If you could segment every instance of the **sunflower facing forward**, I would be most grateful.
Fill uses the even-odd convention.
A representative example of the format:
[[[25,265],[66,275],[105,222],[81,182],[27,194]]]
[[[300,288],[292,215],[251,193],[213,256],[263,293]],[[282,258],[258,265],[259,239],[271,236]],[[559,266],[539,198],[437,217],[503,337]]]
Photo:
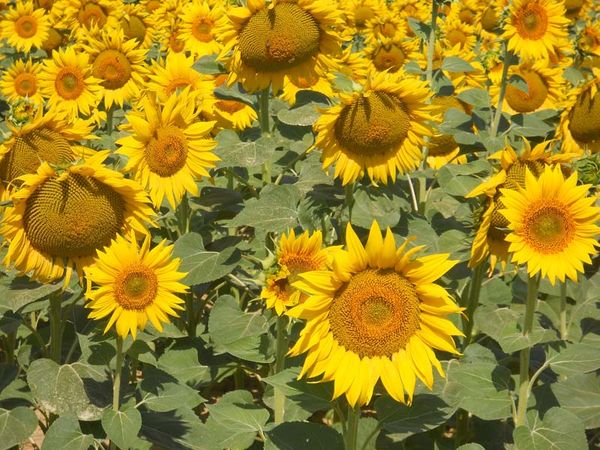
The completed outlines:
[[[179,282],[186,274],[178,271],[180,259],[171,257],[173,246],[167,246],[164,240],[150,250],[151,237],[147,236],[139,248],[134,234],[127,240],[118,234],[116,238],[104,251],[99,251],[94,263],[86,268],[87,288],[85,295],[89,300],[87,307],[93,310],[88,316],[93,319],[102,319],[111,316],[104,330],[105,334],[114,324],[118,334],[124,339],[130,333],[135,340],[138,329],[143,330],[149,320],[158,331],[163,331],[162,323],[170,322],[168,316],[178,316],[177,310],[183,310],[182,301],[176,294],[185,293],[188,289],[185,285]]]
[[[430,94],[425,83],[400,72],[393,74],[384,72],[369,78],[363,92],[351,95],[340,94],[341,104],[326,109],[314,125],[314,129],[317,134],[315,147],[323,150],[322,160],[324,169],[335,164],[334,176],[341,179],[344,185],[353,182],[367,173],[372,180],[387,183],[389,179],[395,180],[397,172],[403,174],[416,168],[422,157],[421,149],[424,136],[431,135],[431,131],[424,123],[432,119],[427,101]]]
[[[300,376],[319,377],[319,381],[334,381],[334,399],[345,393],[350,406],[367,404],[371,399],[376,383],[380,378],[388,393],[397,401],[411,403],[417,376],[430,388],[433,384],[433,366],[443,376],[443,369],[432,348],[458,354],[452,336],[462,334],[445,316],[461,311],[444,288],[434,283],[457,263],[448,259],[449,254],[438,254],[415,258],[414,254],[424,247],[407,248],[408,240],[398,248],[392,233],[388,228],[384,238],[378,225],[374,221],[365,247],[349,224],[346,231],[346,250],[338,250],[333,256],[329,269],[305,273],[294,285],[309,297],[306,301],[287,313],[292,316],[306,319],[307,323],[296,344],[290,351],[291,355],[307,354]]]
[[[0,89],[3,95],[10,101],[15,101],[26,98],[35,104],[40,105],[43,101],[39,88],[39,81],[40,63],[34,63],[30,60],[16,60],[5,72],[2,76],[0,82]]]
[[[50,26],[44,9],[35,9],[33,2],[25,2],[17,1],[15,6],[3,14],[0,23],[0,39],[6,39],[9,45],[20,51],[27,53],[33,48],[41,48],[43,43],[47,39]]]
[[[341,38],[334,28],[342,24],[341,13],[336,8],[336,4],[322,0],[274,1],[268,4],[263,0],[249,0],[246,7],[232,8],[228,14],[230,21],[219,32],[224,45],[220,57],[230,68],[229,85],[239,80],[247,91],[252,92],[265,88],[272,84],[274,93],[282,89],[284,76],[301,76],[308,71],[313,72],[324,65],[332,56],[336,56],[340,50]]]

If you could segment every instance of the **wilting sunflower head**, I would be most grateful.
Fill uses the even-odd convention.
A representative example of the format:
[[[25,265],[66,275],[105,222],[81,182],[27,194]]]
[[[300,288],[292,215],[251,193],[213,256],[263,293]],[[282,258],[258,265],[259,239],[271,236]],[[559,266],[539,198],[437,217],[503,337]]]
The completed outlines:
[[[587,88],[580,91],[570,109],[568,117],[568,129],[571,136],[580,147],[585,148],[589,148],[592,152],[596,152],[600,151],[600,98],[596,84],[591,84]]]
[[[502,189],[502,203],[506,206],[500,211],[508,221],[509,234],[505,238],[510,244],[509,250],[512,254],[512,260],[518,264],[527,264],[527,271],[531,277],[539,273],[554,285],[557,278],[564,282],[566,277],[577,282],[577,272],[583,272],[583,264],[591,264],[591,256],[597,254],[600,213],[600,208],[594,206],[596,198],[587,196],[590,185],[577,185],[577,175],[575,171],[566,181],[559,165],[553,168],[547,167],[538,178],[527,169],[525,186],[518,189]]]
[[[162,323],[169,322],[168,316],[178,316],[177,310],[183,310],[183,301],[175,294],[184,293],[189,289],[179,281],[187,274],[178,271],[180,259],[171,257],[173,246],[167,246],[165,240],[150,250],[151,237],[147,235],[140,248],[134,235],[130,235],[128,240],[118,234],[110,245],[98,252],[94,262],[85,269],[88,284],[85,295],[89,301],[86,306],[92,310],[88,317],[98,320],[110,316],[104,331],[106,333],[114,324],[118,334],[123,338],[130,334],[135,340],[138,329],[143,330],[149,320],[158,331],[163,331]]]
[[[307,352],[307,359],[300,376],[320,377],[319,381],[334,381],[334,399],[344,393],[351,406],[369,403],[379,378],[390,395],[399,402],[411,402],[417,376],[430,388],[433,383],[432,366],[443,376],[443,370],[432,348],[458,354],[452,336],[462,333],[444,316],[461,311],[442,287],[433,283],[457,263],[449,260],[447,254],[433,255],[417,258],[413,255],[424,247],[407,248],[408,240],[398,248],[389,228],[384,236],[374,221],[365,247],[349,224],[346,233],[346,250],[338,250],[332,255],[331,270],[304,273],[294,285],[309,297],[306,301],[289,312],[291,316],[309,319],[291,353],[295,355]]]

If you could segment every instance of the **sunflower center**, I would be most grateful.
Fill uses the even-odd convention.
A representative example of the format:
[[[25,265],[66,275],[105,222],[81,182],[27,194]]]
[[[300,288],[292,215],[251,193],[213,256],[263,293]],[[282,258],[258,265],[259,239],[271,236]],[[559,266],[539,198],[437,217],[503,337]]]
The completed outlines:
[[[37,30],[37,21],[35,17],[29,15],[25,15],[18,18],[15,23],[15,30],[18,35],[22,38],[31,38],[36,34]]]
[[[489,7],[483,12],[481,20],[482,28],[486,31],[491,32],[495,30],[498,26],[498,18],[495,11],[494,7]]]
[[[127,310],[143,310],[148,306],[152,304],[156,297],[158,284],[157,277],[151,269],[141,264],[135,264],[124,270],[117,278],[115,285],[115,298],[121,307]]]
[[[402,49],[395,45],[392,45],[388,47],[381,47],[374,55],[373,59],[373,63],[378,70],[382,71],[393,68],[392,72],[396,72],[400,66],[404,63],[406,56],[402,50]]]
[[[379,33],[383,36],[388,37],[393,37],[397,31],[396,27],[393,23],[389,22],[385,22],[385,23],[379,26],[378,29]]]
[[[364,357],[390,356],[405,347],[411,337],[419,328],[419,300],[414,285],[401,275],[392,270],[380,270],[368,269],[356,274],[336,292],[329,314],[330,327],[334,337],[345,349]]]
[[[406,105],[395,95],[380,91],[374,91],[367,97],[360,95],[352,103],[343,108],[334,126],[335,135],[340,144],[350,151],[360,155],[368,156],[385,153],[401,144],[407,136],[410,125],[410,118],[406,111]]]
[[[213,27],[214,23],[210,18],[206,17],[198,17],[193,21],[191,29],[192,31],[192,35],[198,40],[202,42],[212,42],[213,38],[211,31]]]
[[[238,101],[232,100],[221,100],[216,102],[215,106],[221,111],[223,111],[232,114],[241,110],[246,106],[244,103]]]
[[[55,87],[58,94],[63,98],[69,100],[78,99],[84,88],[84,83],[83,76],[79,70],[75,70],[72,68],[66,67],[60,70],[55,81]]]
[[[162,177],[168,177],[175,174],[186,165],[188,149],[185,135],[181,129],[174,127],[165,127],[157,130],[154,137],[148,144],[145,151],[146,160],[151,171]]]
[[[549,205],[544,203],[541,205],[535,205],[525,214],[525,221],[523,225],[523,232],[527,243],[541,253],[548,254],[556,253],[561,251],[573,240],[575,226],[573,219],[569,213],[559,205]]]
[[[517,13],[517,15],[514,20],[517,31],[522,38],[534,40],[540,39],[546,33],[548,25],[548,17],[546,11],[539,4],[534,1],[531,1],[524,5]]]
[[[89,28],[94,24],[101,28],[106,24],[107,20],[107,15],[104,9],[100,5],[90,2],[85,4],[78,14],[78,20],[84,27]]]
[[[31,97],[36,93],[37,89],[37,85],[36,78],[33,74],[29,73],[20,73],[15,77],[14,82],[14,86],[15,90],[19,96],[26,97]]]
[[[365,6],[360,6],[355,10],[354,14],[354,18],[355,26],[359,28],[364,27],[367,21],[375,17],[375,13],[371,7]]]
[[[32,131],[24,135],[16,137],[14,144],[9,151],[0,162],[0,176],[2,181],[9,182],[20,176],[36,172],[42,161],[46,161],[52,164],[59,164],[71,161],[73,160],[73,153],[67,140],[54,130],[42,128]]]
[[[239,43],[242,61],[247,65],[258,71],[265,72],[273,72],[292,68],[308,60],[319,51],[320,37],[320,32],[318,24],[312,15],[294,3],[278,3],[274,8],[260,10],[251,17],[240,32]]]
[[[450,44],[452,46],[456,46],[454,45],[460,44],[461,48],[466,44],[468,37],[464,32],[458,29],[453,29],[446,33],[446,38]]]
[[[141,43],[144,41],[146,33],[146,27],[143,21],[140,17],[134,15],[129,17],[129,19],[122,18],[121,23],[121,27],[123,30],[124,34],[127,39],[134,39]]]
[[[43,43],[41,47],[49,53],[58,48],[62,43],[63,39],[63,35],[59,31],[54,28],[50,28],[48,31],[48,35],[45,41]]]
[[[506,98],[509,105],[516,111],[522,113],[535,111],[542,106],[548,96],[548,88],[543,79],[537,72],[529,71],[523,71],[518,74],[526,81],[528,91],[527,93],[511,85],[508,86],[506,92]]]
[[[102,84],[106,89],[115,90],[121,88],[131,79],[132,70],[131,65],[126,55],[119,51],[112,49],[107,49],[98,54],[94,61],[92,71],[94,76],[104,80]]]
[[[110,187],[94,178],[78,174],[70,174],[65,177],[49,179],[39,186],[27,200],[23,220],[25,233],[33,247],[52,256],[68,258],[94,256],[96,251],[108,245],[121,229],[124,223],[124,215],[125,203],[121,195]]]
[[[597,94],[592,97],[591,89],[587,89],[580,94],[570,115],[569,129],[574,139],[582,143],[591,144],[600,140],[600,95]]]

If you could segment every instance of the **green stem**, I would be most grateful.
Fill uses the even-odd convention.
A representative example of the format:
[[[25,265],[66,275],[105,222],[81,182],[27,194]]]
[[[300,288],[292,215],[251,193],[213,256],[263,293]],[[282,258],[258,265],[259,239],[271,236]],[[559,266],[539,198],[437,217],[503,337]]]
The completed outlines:
[[[471,279],[469,286],[469,294],[467,300],[465,314],[463,317],[463,328],[465,336],[463,343],[463,350],[468,346],[471,341],[472,337],[474,322],[474,314],[479,303],[479,298],[481,290],[484,273],[484,268],[485,264],[483,262],[478,264],[472,272]]]
[[[424,176],[418,178],[419,193],[418,197],[419,201],[418,206],[418,211],[421,215],[425,215],[427,195],[427,190],[426,186],[427,182],[427,178]]]
[[[189,337],[196,337],[196,330],[197,326],[196,319],[196,314],[194,306],[194,298],[192,294],[185,295],[185,300],[187,316],[187,329]]]
[[[309,149],[306,149],[306,150],[300,153],[289,162],[283,169],[276,179],[274,183],[274,184],[278,184],[282,181],[283,177],[288,170],[289,170],[308,153]]]
[[[351,223],[352,214],[352,210],[354,205],[354,183],[350,183],[345,186],[345,205],[348,209],[348,222]]]
[[[457,448],[469,440],[469,413],[463,409],[458,409],[456,419],[457,420],[455,438],[455,444]]]
[[[119,411],[120,403],[120,397],[121,375],[123,364],[124,359],[123,346],[123,339],[117,334],[116,343],[116,364],[113,382],[113,394],[112,409],[117,412]],[[110,444],[110,450],[116,450],[117,448],[116,444],[111,441]]]
[[[567,304],[566,297],[567,286],[566,281],[561,283],[560,300],[560,334],[561,340],[566,340],[568,332],[567,319],[567,309],[566,311]]]
[[[62,339],[62,304],[61,293],[60,292],[51,295],[49,299],[50,303],[49,316],[50,314],[50,355],[52,360],[59,364],[61,363]]]
[[[500,121],[502,114],[502,107],[504,100],[506,92],[507,86],[507,80],[508,70],[510,65],[509,56],[508,46],[506,42],[504,44],[503,71],[502,69],[501,83],[498,100],[495,113],[490,131],[490,137],[494,138],[496,137]]]
[[[433,76],[433,60],[435,52],[436,25],[438,13],[438,6],[436,0],[432,0],[432,6],[430,28],[429,40],[428,44],[427,63],[427,81],[431,83]]]
[[[190,231],[191,209],[189,205],[189,200],[187,194],[184,194],[178,207],[176,211],[177,225],[180,236],[185,234]]]
[[[526,416],[528,399],[530,393],[529,384],[530,346],[521,350],[520,355],[519,393],[518,401],[517,414],[515,421],[515,426],[519,426],[524,424]],[[525,314],[525,319],[523,327],[523,336],[527,337],[533,328],[534,315],[536,307],[540,276],[536,276],[528,278],[527,300]]]
[[[345,444],[345,450],[357,450],[358,444],[358,426],[361,413],[360,407],[355,409],[349,405],[347,412],[346,432],[344,436]]]
[[[275,373],[278,373],[285,369],[285,357],[288,349],[287,330],[287,317],[282,315],[277,317],[276,328],[276,350]],[[285,395],[280,389],[276,388],[274,390],[274,419],[275,423],[281,423],[284,421],[285,403]]]
[[[109,135],[112,134],[113,130],[113,118],[114,110],[112,106],[107,110],[106,129],[106,130]]]
[[[261,130],[262,134],[270,135],[270,123],[269,106],[270,88],[268,87],[259,92],[259,118]]]

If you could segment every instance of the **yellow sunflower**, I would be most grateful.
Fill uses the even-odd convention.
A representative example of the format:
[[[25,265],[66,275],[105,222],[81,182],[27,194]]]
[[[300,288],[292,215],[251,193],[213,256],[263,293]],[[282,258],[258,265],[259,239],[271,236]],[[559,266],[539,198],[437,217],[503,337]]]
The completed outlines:
[[[577,171],[565,180],[560,167],[546,167],[538,179],[527,169],[525,176],[525,186],[514,189],[501,189],[502,194],[501,201],[506,207],[498,211],[507,218],[509,231],[505,239],[510,245],[509,250],[512,260],[518,264],[527,264],[527,271],[531,278],[541,271],[541,277],[547,277],[553,286],[557,278],[564,283],[566,276],[577,283],[577,272],[584,273],[583,264],[591,264],[590,256],[597,254],[598,241],[597,237],[600,233],[600,228],[597,224],[600,219],[600,207],[593,206],[597,198],[586,196],[591,185],[577,185]]]
[[[22,52],[29,53],[32,48],[41,48],[43,43],[48,36],[48,32],[50,25],[43,8],[35,9],[33,2],[29,1],[23,2],[18,0],[15,5],[2,14],[0,24],[0,39],[6,39],[9,45]]]
[[[303,90],[307,90],[321,93],[330,98],[334,97],[334,92],[332,83],[335,77],[330,73],[326,73],[322,76],[315,72],[308,72],[299,76],[284,76],[283,89],[280,97],[292,106],[296,104],[296,95]]]
[[[264,0],[249,0],[247,7],[231,8],[228,13],[230,21],[219,31],[224,47],[219,58],[227,64],[230,72],[229,85],[239,80],[247,91],[254,92],[272,85],[273,92],[277,93],[282,88],[285,75],[292,76],[301,75],[309,71],[323,72],[328,59],[340,52],[341,37],[334,28],[341,25],[341,14],[336,5],[325,0],[298,0],[293,2],[282,0],[275,0],[267,5]]]
[[[577,153],[581,154],[587,151],[594,153],[600,152],[600,96],[598,87],[600,86],[600,69],[594,69],[594,79],[571,92],[561,116],[560,124],[555,137],[563,140],[563,151],[570,153]]]
[[[393,13],[398,17],[405,19],[412,18],[421,21],[427,21],[427,20],[431,14],[431,8],[429,4],[420,0],[403,0],[393,2],[390,7]]]
[[[61,30],[54,28],[50,28],[48,32],[48,37],[44,41],[41,48],[50,56],[54,50],[56,50],[64,44],[66,44],[66,37]]]
[[[37,105],[43,104],[43,98],[38,88],[39,82],[38,77],[40,70],[40,63],[34,63],[30,60],[17,60],[10,66],[6,70],[0,80],[0,89],[3,95],[8,101],[13,102],[25,98]]]
[[[463,22],[457,18],[448,17],[441,25],[441,30],[443,34],[443,39],[442,41],[445,48],[452,48],[456,46],[462,51],[469,51],[473,49],[477,40],[476,33],[476,27],[470,24]]]
[[[157,25],[158,25],[154,18],[142,5],[135,3],[124,3],[120,22],[120,26],[127,40],[135,39],[138,47],[147,49],[152,45]]]
[[[22,273],[29,273],[32,278],[47,283],[65,276],[65,283],[69,282],[73,269],[82,277],[84,268],[92,262],[98,250],[109,244],[120,233],[137,232],[143,234],[147,233],[146,225],[153,213],[148,203],[148,198],[141,186],[102,164],[109,152],[102,151],[89,158],[59,172],[44,161],[38,168],[36,173],[21,176],[22,187],[12,195],[14,206],[6,209],[0,233],[9,243],[8,250],[3,262],[7,265],[13,264]]]
[[[564,0],[565,9],[566,9],[565,16],[574,21],[581,18],[585,18],[588,13],[594,4],[591,0]],[[597,3],[595,6],[597,11]]]
[[[478,22],[478,14],[481,10],[481,4],[476,0],[459,0],[450,4],[450,9],[448,12],[446,20],[450,19],[452,21],[457,20],[461,22],[462,24],[479,28],[481,26]]]
[[[219,98],[212,94],[206,93],[202,99],[202,113],[203,117],[216,122],[214,132],[223,129],[233,129],[239,131],[250,128],[258,116],[256,110],[250,105],[239,100]],[[216,88],[225,84],[227,77],[226,73],[218,76],[214,80],[214,87]]]
[[[126,115],[127,123],[123,128],[133,133],[116,141],[120,147],[118,153],[128,156],[128,161],[124,170],[133,172],[133,176],[148,190],[155,206],[160,207],[165,196],[173,209],[177,206],[186,192],[198,195],[197,179],[202,176],[209,177],[208,169],[212,168],[219,159],[213,152],[216,142],[209,135],[215,123],[198,121],[199,110],[196,106],[196,98],[187,88],[177,95],[171,96],[164,105],[153,101],[146,97],[141,101],[139,112],[133,112]]]
[[[600,56],[600,30],[597,25],[589,23],[581,30],[577,44],[578,48],[583,52],[591,55]]]
[[[461,311],[444,288],[434,283],[456,264],[447,254],[438,254],[415,258],[414,254],[423,246],[407,249],[408,239],[398,248],[392,233],[388,228],[384,238],[378,225],[374,221],[365,247],[349,224],[346,231],[346,250],[337,250],[328,269],[303,273],[294,286],[309,297],[302,304],[288,311],[289,315],[308,320],[296,344],[290,351],[291,355],[307,354],[300,377],[318,378],[319,382],[334,381],[333,399],[344,394],[351,406],[368,404],[372,397],[375,386],[380,378],[388,393],[399,402],[411,403],[417,377],[431,389],[433,382],[432,366],[444,377],[443,369],[432,349],[437,349],[454,354],[458,354],[452,336],[463,334],[445,316]]]
[[[184,43],[184,48],[192,53],[197,59],[206,55],[218,54],[221,50],[222,46],[217,40],[218,35],[217,30],[225,25],[226,21],[225,10],[221,5],[207,0],[194,0],[185,6],[181,17],[180,38]]]
[[[70,117],[76,117],[80,113],[89,116],[98,103],[101,89],[100,80],[92,75],[91,66],[89,62],[89,56],[84,52],[78,52],[72,47],[53,52],[52,59],[47,59],[39,75],[41,94],[48,98],[48,106],[67,113]]]
[[[441,133],[437,133],[432,136],[427,145],[428,149],[427,154],[427,164],[434,169],[439,169],[448,164],[463,164],[467,162],[466,156],[460,154],[460,149],[453,136]],[[465,105],[453,96],[437,96],[433,98],[432,103],[439,121],[438,123],[442,123],[444,119],[444,114],[451,108],[455,108],[466,113]]]
[[[394,14],[388,9],[387,9],[381,14],[366,21],[364,31],[363,29],[363,34],[367,43],[375,42],[380,39],[395,37],[398,33],[404,35],[407,28],[406,21]]]
[[[363,51],[364,55],[369,61],[372,68],[379,72],[388,71],[392,73],[396,72],[403,67],[405,63],[409,61],[414,55],[412,54],[418,51],[418,42],[413,39],[407,39],[399,32],[395,37],[389,38],[382,38],[369,44]]]
[[[101,80],[99,92],[99,96],[103,99],[106,111],[114,104],[122,108],[124,104],[129,103],[140,95],[140,89],[144,84],[148,71],[145,63],[146,49],[138,48],[138,42],[134,39],[126,40],[121,30],[109,30],[101,33],[100,38],[91,40],[81,47],[89,57],[92,68],[92,73],[95,78]]]
[[[119,234],[104,251],[99,251],[93,263],[85,269],[87,288],[85,295],[88,300],[86,307],[92,309],[89,315],[91,319],[99,320],[111,316],[104,330],[105,334],[114,324],[118,335],[125,339],[130,333],[135,340],[138,329],[143,331],[148,321],[159,331],[163,330],[162,323],[169,323],[169,316],[178,317],[178,310],[184,310],[183,300],[176,295],[187,292],[189,287],[179,282],[187,273],[179,272],[180,258],[172,258],[173,245],[166,245],[165,239],[150,250],[151,238],[147,235],[140,248],[134,235],[127,240]]]
[[[82,31],[90,30],[94,26],[100,29],[118,29],[121,12],[122,3],[118,0],[59,0],[55,3],[55,7],[62,11],[62,18],[57,27],[70,30],[76,34]]]
[[[274,309],[278,315],[284,314],[288,309],[298,305],[307,298],[291,285],[304,273],[310,271],[323,270],[327,269],[328,251],[322,248],[322,235],[320,231],[316,231],[311,235],[307,230],[298,237],[292,229],[288,234],[282,234],[277,249],[277,267],[276,272],[269,276],[266,281],[266,285],[261,292],[261,296],[265,301],[268,308]]]
[[[325,110],[313,126],[317,135],[314,147],[323,150],[322,161],[325,169],[335,164],[334,176],[341,179],[344,185],[354,181],[363,176],[365,171],[372,180],[387,183],[388,179],[395,180],[397,172],[405,173],[416,168],[422,157],[421,149],[424,136],[432,135],[425,122],[432,119],[429,113],[430,108],[427,104],[430,94],[425,82],[407,76],[400,72],[393,74],[384,72],[369,78],[363,92],[350,95],[340,93],[341,103]]]
[[[347,24],[345,32],[348,34],[360,33],[366,26],[368,21],[376,18],[382,15],[387,11],[387,7],[385,1],[379,0],[344,0],[340,3],[343,9]]]
[[[514,0],[510,5],[508,18],[502,38],[508,40],[508,48],[526,60],[537,60],[542,59],[546,60],[556,56],[557,51],[568,44],[567,39],[567,27],[569,20],[565,18],[565,12],[564,3],[558,0]]]

